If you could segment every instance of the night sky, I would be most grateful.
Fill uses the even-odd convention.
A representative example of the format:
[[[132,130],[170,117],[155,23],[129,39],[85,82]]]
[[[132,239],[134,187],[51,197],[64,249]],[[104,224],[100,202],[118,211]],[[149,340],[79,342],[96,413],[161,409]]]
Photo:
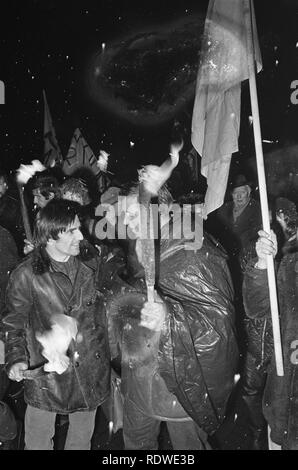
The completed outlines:
[[[104,47],[107,53],[114,45],[151,31],[168,32],[171,24],[176,24],[182,19],[204,23],[208,0],[156,1],[75,0],[71,1],[41,0],[29,0],[23,1],[9,0],[1,4],[0,53],[0,79],[5,83],[6,103],[0,106],[0,118],[1,134],[0,140],[1,166],[10,169],[16,169],[21,162],[29,162],[35,158],[41,159],[43,144],[43,109],[42,90],[46,89],[47,99],[63,156],[67,152],[74,129],[80,127],[85,138],[96,155],[102,148],[111,153],[110,168],[115,173],[124,173],[144,162],[160,162],[166,157],[175,122],[179,122],[186,142],[185,150],[190,149],[190,129],[193,101],[192,96],[173,114],[159,123],[143,123],[141,117],[130,123],[123,115],[102,107],[89,91],[88,74],[97,54],[101,53]],[[291,103],[291,83],[298,78],[298,3],[294,0],[259,0],[254,3],[264,69],[258,76],[257,81],[263,139],[273,143],[264,143],[264,153],[298,141],[298,104]],[[154,107],[160,97],[158,84],[163,82],[167,73],[166,66],[172,74],[172,79],[184,53],[177,44],[173,44],[174,52],[178,47],[176,56],[164,57],[161,64],[154,56],[150,58],[152,65],[151,70],[135,67],[135,78],[131,69],[122,77],[126,55],[123,56],[121,68],[113,77],[115,89],[124,87],[130,108]],[[242,112],[240,142],[240,155],[233,160],[239,161],[253,154],[252,132],[248,119],[250,112],[248,97],[248,86],[244,82],[242,90]],[[188,67],[192,62],[189,73],[192,78],[195,71],[195,60],[194,51],[199,39],[199,31],[187,50]],[[127,86],[127,76],[132,82]],[[183,90],[178,87],[177,94]],[[167,96],[166,101],[174,97]]]

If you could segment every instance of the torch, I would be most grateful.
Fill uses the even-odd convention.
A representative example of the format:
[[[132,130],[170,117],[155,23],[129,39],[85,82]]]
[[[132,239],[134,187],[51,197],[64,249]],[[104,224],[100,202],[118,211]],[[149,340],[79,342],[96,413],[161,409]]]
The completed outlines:
[[[98,156],[96,165],[99,169],[101,173],[98,180],[99,188],[100,192],[103,193],[106,191],[109,180],[108,176],[104,176],[109,174],[114,175],[115,174],[109,171],[108,172],[109,155],[111,155],[104,150],[100,150],[99,156]]]
[[[75,340],[79,343],[82,339],[82,335],[78,333],[77,320],[69,316],[62,314],[54,314],[51,319],[52,321],[51,329],[41,333],[36,332],[36,338],[42,346],[42,355],[46,358],[48,362],[34,369],[24,371],[23,374],[25,380],[35,380],[45,376],[51,373],[56,373],[60,375],[66,371],[70,364],[70,360],[67,355],[67,351],[72,340]],[[79,356],[78,352],[74,352],[73,357],[75,361]]]
[[[170,156],[160,167],[153,165],[144,166],[139,172],[139,191],[141,235],[142,253],[142,263],[144,267],[145,275],[145,279],[147,290],[147,298],[148,302],[154,302],[155,268],[155,255],[153,221],[150,220],[151,218],[150,202],[152,197],[157,196],[159,190],[162,186],[169,178],[173,170],[177,165],[179,161],[179,153],[183,146],[183,140],[178,143],[172,143],[170,149],[171,149]]]
[[[22,219],[27,240],[32,242],[33,238],[29,220],[28,211],[25,203],[23,191],[24,191],[24,186],[28,181],[36,172],[40,172],[46,169],[42,163],[37,160],[33,160],[30,165],[21,164],[17,172],[16,180],[20,198]]]

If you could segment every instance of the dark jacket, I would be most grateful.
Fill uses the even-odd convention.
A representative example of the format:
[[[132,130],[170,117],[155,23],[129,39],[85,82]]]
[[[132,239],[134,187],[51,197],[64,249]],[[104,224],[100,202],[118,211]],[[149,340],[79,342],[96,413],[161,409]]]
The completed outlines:
[[[247,351],[252,354],[256,361],[256,366],[266,366],[271,359],[273,347],[272,325],[269,304],[269,293],[267,284],[267,270],[261,270],[254,267],[258,258],[254,258],[247,264],[244,276],[243,287],[243,301],[246,315],[244,321],[247,337]]]
[[[259,203],[252,198],[243,211],[236,220],[235,223],[233,217],[233,209],[234,205],[232,201],[226,203],[211,216],[212,221],[214,228],[212,232],[219,240],[230,256],[238,256],[243,249],[249,245],[252,241],[256,241],[258,236],[258,230],[260,230],[262,226],[261,212]]]
[[[36,250],[17,267],[11,275],[7,291],[7,306],[3,320],[3,329],[7,333],[6,350],[6,360],[7,370],[14,364],[20,362],[28,363],[30,369],[37,368],[46,361],[41,354],[41,346],[34,334],[50,329],[52,315],[63,314],[71,316],[77,320],[81,341],[72,341],[69,348],[70,365],[62,375],[52,373],[35,380],[25,380],[24,391],[25,401],[32,406],[53,412],[66,413],[81,410],[93,410],[109,396],[110,362],[105,314],[103,306],[103,297],[98,288],[98,275],[101,265],[98,257],[84,261],[78,257],[78,269],[71,296],[65,293],[71,289],[69,278],[65,274],[53,271],[50,260],[45,250]]]
[[[285,255],[280,264],[277,277],[277,284],[278,294],[284,369],[284,376],[277,376],[274,354],[271,355],[271,361],[268,368],[268,374],[263,401],[263,413],[270,426],[272,440],[286,449],[298,450],[298,416],[297,397],[298,383],[296,354],[298,334],[298,317],[297,313],[298,297],[298,251]],[[244,288],[243,292],[247,316],[260,324],[271,325],[267,270],[260,270],[250,267],[244,275]],[[268,332],[267,339],[262,347],[263,351],[273,351],[272,333]]]
[[[205,234],[202,248],[195,252],[184,248],[184,240],[165,240],[161,248],[161,259],[158,286],[158,291],[167,306],[168,313],[163,330],[160,334],[139,326],[139,313],[145,299],[140,279],[130,280],[131,284],[126,284],[120,280],[114,284],[112,297],[107,306],[110,314],[113,318],[113,327],[116,332],[116,339],[113,343],[114,354],[118,353],[115,345],[117,338],[122,349],[122,378],[124,382],[124,391],[144,412],[167,419],[182,419],[190,415],[207,433],[212,434],[223,421],[227,402],[234,383],[234,375],[238,360],[238,352],[235,338],[234,325],[233,290],[225,256]],[[178,406],[174,409],[178,399]],[[126,303],[125,293],[128,299]]]
[[[17,198],[9,189],[0,199],[0,225],[5,228],[10,232],[14,239],[18,249],[20,257],[23,253],[24,230],[19,200]]]
[[[13,238],[11,234],[4,228],[0,225],[0,312],[4,305],[5,293],[10,273],[16,265],[18,261],[18,257],[17,248]]]

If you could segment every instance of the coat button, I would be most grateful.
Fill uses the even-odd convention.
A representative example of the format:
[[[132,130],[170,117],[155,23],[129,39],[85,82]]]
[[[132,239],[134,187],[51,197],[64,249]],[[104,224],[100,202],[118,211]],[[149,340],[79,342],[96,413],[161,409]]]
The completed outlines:
[[[100,353],[98,352],[97,353],[96,351],[95,356],[98,360],[100,357]]]
[[[92,301],[90,299],[86,304],[87,306],[91,306],[92,305]]]

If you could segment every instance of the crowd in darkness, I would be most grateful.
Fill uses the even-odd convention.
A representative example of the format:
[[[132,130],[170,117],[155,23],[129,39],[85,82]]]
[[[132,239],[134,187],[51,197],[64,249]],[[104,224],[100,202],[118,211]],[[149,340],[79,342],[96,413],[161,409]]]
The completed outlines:
[[[135,231],[135,220],[140,217],[141,182],[121,185],[109,180],[104,194],[98,192],[92,175],[82,168],[66,178],[56,167],[37,172],[24,187],[16,187],[6,173],[0,172],[0,291],[1,325],[0,442],[6,447],[20,433],[6,399],[11,387],[17,384],[25,404],[24,425],[24,442],[19,441],[19,448],[52,450],[57,417],[68,425],[64,449],[90,449],[98,409],[123,432],[124,448],[128,450],[158,450],[160,434],[166,425],[172,448],[178,450],[212,450],[212,436],[221,428],[229,413],[229,402],[236,387],[235,376],[241,376],[236,388],[245,405],[252,439],[251,450],[298,449],[297,414],[295,408],[295,366],[291,355],[298,327],[296,318],[297,234],[298,215],[294,203],[282,197],[276,199],[270,209],[272,232],[263,232],[260,204],[253,196],[253,183],[243,174],[236,175],[227,188],[227,202],[204,221],[204,234],[201,247],[195,250],[186,249],[187,239],[175,237],[170,208],[176,201],[166,186],[160,186],[154,195],[156,203],[167,204],[169,217],[159,217],[159,234],[167,229],[170,237],[161,237],[156,244],[154,291],[148,291],[149,256],[148,245],[136,232],[133,240],[99,240],[94,230],[97,220],[96,207],[105,202],[116,206],[119,195],[126,196],[125,224]],[[276,372],[267,277],[267,254],[275,257],[285,375],[279,377]],[[181,148],[173,146],[171,151],[178,154]],[[31,230],[24,230],[26,217]],[[110,414],[115,409],[121,410],[117,416]],[[20,193],[25,202],[26,211],[20,200]]]

